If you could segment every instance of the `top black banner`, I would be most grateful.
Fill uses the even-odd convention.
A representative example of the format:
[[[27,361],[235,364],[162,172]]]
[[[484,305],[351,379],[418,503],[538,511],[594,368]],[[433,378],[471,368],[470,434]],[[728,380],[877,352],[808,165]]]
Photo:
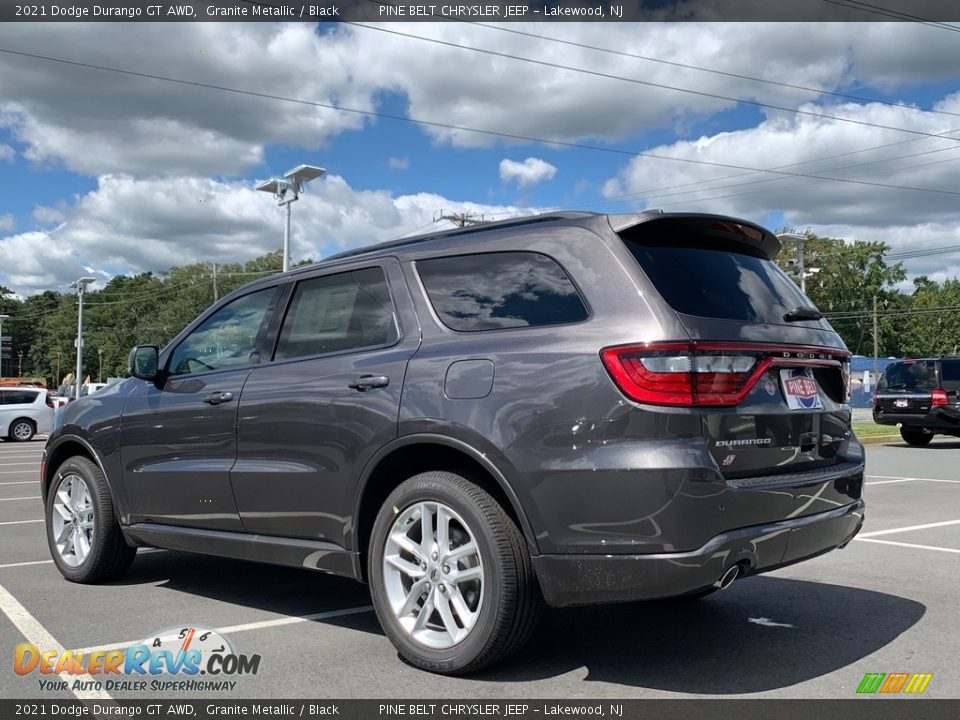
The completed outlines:
[[[960,21],[960,0],[721,0],[611,0],[604,2],[585,0],[555,0],[536,2],[486,0],[453,2],[402,2],[398,0],[207,0],[189,3],[165,0],[75,0],[24,2],[5,0],[0,7],[0,22],[261,22],[411,21],[498,22],[742,22],[764,21],[785,22],[916,22],[958,31],[960,27],[947,23]]]

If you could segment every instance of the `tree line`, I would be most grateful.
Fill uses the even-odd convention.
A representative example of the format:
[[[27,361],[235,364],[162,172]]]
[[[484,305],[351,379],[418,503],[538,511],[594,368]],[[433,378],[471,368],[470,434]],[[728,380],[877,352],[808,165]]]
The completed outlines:
[[[891,248],[882,242],[860,241],[851,242],[808,234],[804,246],[807,295],[826,316],[854,354],[873,355],[874,297],[877,302],[877,342],[880,357],[954,354],[960,349],[960,279],[938,283],[924,276],[915,278],[908,292],[902,290],[906,275],[902,262],[890,264],[884,258]],[[246,262],[214,266],[204,263],[175,267],[164,273],[149,272],[111,278],[102,289],[92,286],[84,297],[84,372],[92,381],[125,375],[129,350],[136,344],[150,342],[164,345],[216,299],[251,281],[282,269],[281,252],[277,251]],[[20,300],[8,289],[0,285],[0,313],[10,316],[2,325],[3,334],[12,336],[12,356],[4,360],[0,376],[44,377],[54,388],[76,365],[77,298],[74,293],[49,290]],[[797,277],[796,247],[787,240],[777,260],[787,273]]]

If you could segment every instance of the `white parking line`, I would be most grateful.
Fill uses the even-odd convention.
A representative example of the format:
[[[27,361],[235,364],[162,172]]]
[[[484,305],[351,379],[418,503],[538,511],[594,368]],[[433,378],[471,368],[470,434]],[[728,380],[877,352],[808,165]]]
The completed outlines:
[[[29,566],[47,564],[51,564],[55,561],[51,560],[33,561],[20,562],[16,563],[12,563],[0,565],[0,569]]]
[[[214,631],[220,634],[233,634],[247,631],[340,617],[372,612],[373,606],[362,606],[351,608],[316,613],[300,616],[292,616],[217,628]],[[74,650],[75,653],[81,652],[86,653],[101,649],[105,651],[123,649],[143,641],[140,639],[131,641],[115,643],[107,645],[100,645]]]
[[[911,481],[933,482],[948,483],[954,483],[952,484],[960,483],[960,480],[945,479],[939,478],[926,478],[916,477],[894,476],[872,475],[867,475],[866,478],[889,479]]]
[[[39,482],[39,480],[32,480],[30,481],[18,481],[4,482],[0,482],[0,486],[7,485],[35,484]]]
[[[869,486],[891,484],[896,483],[911,482],[915,479],[912,478],[902,478],[900,479],[882,480],[876,481],[868,482],[865,484]]]
[[[36,523],[44,522],[44,519],[36,519],[32,520],[8,521],[0,522],[0,526],[21,524]]]
[[[960,549],[909,543],[898,542],[894,541],[857,537],[853,539],[862,542],[882,544],[908,548],[928,550],[938,551],[956,554],[960,554]]]
[[[38,464],[35,462],[15,462],[11,463],[5,462],[1,465],[4,467],[23,466],[35,466]]]
[[[917,530],[955,525],[960,524],[960,519],[944,521],[904,527],[863,533],[858,534],[858,538],[865,538],[878,536],[912,531]]]
[[[25,500],[32,500],[41,499],[40,496],[23,496],[25,497],[4,498],[0,498],[0,502],[12,501]]]
[[[65,648],[52,636],[7,589],[0,585],[0,608],[3,612],[17,628],[27,641],[34,644],[43,651],[53,650],[59,653],[65,652]],[[67,672],[63,672],[58,677],[67,682],[72,692],[79,700],[112,700],[112,696],[102,690],[74,690],[72,686],[73,682],[76,678]]]

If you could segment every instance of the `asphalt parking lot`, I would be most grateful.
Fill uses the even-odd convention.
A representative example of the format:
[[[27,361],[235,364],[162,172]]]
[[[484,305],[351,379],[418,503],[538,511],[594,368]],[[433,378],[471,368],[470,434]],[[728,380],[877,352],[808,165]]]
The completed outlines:
[[[860,537],[846,549],[760,577],[739,580],[727,590],[700,601],[648,603],[547,611],[530,645],[509,662],[475,677],[454,679],[427,674],[402,664],[377,624],[365,586],[304,571],[163,551],[141,552],[124,579],[106,586],[82,586],[63,581],[50,560],[45,540],[37,478],[43,441],[0,444],[0,647],[4,656],[0,672],[0,697],[66,699],[78,696],[70,691],[40,691],[37,672],[21,678],[10,669],[14,646],[28,640],[42,649],[124,647],[166,628],[194,625],[216,629],[231,639],[239,652],[262,656],[259,673],[239,678],[233,698],[562,698],[571,699],[655,697],[851,698],[866,672],[934,673],[925,697],[960,698],[960,605],[957,601],[960,560],[960,441],[937,439],[927,448],[911,448],[899,442],[868,446],[867,523]],[[150,697],[153,693],[114,691],[116,698]]]

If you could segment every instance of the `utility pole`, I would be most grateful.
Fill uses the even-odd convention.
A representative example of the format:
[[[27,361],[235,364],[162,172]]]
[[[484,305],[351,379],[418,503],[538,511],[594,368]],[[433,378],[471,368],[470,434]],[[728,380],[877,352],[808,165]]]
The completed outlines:
[[[477,216],[473,213],[469,212],[461,213],[445,213],[441,211],[434,217],[434,222],[441,220],[446,220],[451,222],[457,227],[462,228],[471,225],[481,224],[485,222],[483,216]]]
[[[213,292],[213,299],[216,303],[218,299],[218,286],[217,267],[217,263],[213,261],[212,266]]]
[[[23,352],[21,349],[18,353],[18,377],[22,378],[23,375],[22,370],[22,366]]]
[[[0,379],[3,375],[3,333],[2,328],[4,320],[8,319],[10,315],[4,314],[0,314]],[[11,341],[11,351],[12,349],[12,339]]]
[[[804,236],[798,236],[797,239],[798,270],[799,270],[801,291],[805,296],[806,292],[805,284],[806,282],[806,276],[804,258],[804,253],[806,237]]]
[[[874,343],[873,362],[873,378],[875,384],[878,377],[878,365],[879,345],[878,326],[877,303],[877,296],[873,295],[873,339]]]

